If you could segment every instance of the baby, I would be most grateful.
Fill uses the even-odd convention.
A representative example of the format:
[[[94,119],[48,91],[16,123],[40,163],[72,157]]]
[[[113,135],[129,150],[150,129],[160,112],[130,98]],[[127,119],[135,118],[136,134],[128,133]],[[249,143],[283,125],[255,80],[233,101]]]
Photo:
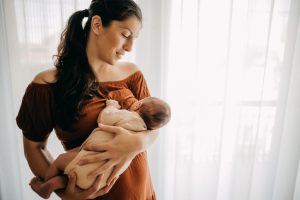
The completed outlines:
[[[96,177],[91,177],[87,175],[104,164],[101,162],[93,163],[85,165],[78,165],[79,160],[84,156],[97,154],[99,152],[88,151],[84,150],[85,145],[92,141],[94,143],[96,142],[103,143],[112,139],[114,135],[96,128],[81,146],[58,156],[58,157],[51,165],[46,174],[44,182],[37,177],[33,178],[30,183],[32,189],[42,197],[47,199],[55,189],[62,189],[67,185],[67,181],[66,177],[60,175],[63,170],[65,174],[69,174],[72,170],[76,173],[77,179],[76,185],[83,189],[89,188],[94,182]],[[171,112],[169,105],[162,100],[154,97],[147,97],[132,104],[129,110],[121,109],[117,101],[113,100],[107,100],[105,109],[99,114],[97,122],[108,125],[112,125],[122,127],[128,130],[137,132],[147,130],[152,130],[157,129],[165,125],[170,120]],[[112,172],[112,168],[105,171],[101,179],[100,188],[107,186],[107,180]]]

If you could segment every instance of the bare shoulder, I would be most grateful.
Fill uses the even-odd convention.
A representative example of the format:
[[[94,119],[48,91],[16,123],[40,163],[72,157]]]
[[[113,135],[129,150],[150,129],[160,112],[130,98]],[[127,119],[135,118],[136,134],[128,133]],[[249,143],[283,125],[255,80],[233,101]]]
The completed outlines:
[[[55,68],[54,67],[47,70],[43,71],[39,73],[34,77],[33,82],[41,84],[45,84],[54,83],[56,80],[56,74],[57,72]]]
[[[129,62],[119,62],[117,65],[120,70],[125,77],[129,76],[140,70],[136,64]]]

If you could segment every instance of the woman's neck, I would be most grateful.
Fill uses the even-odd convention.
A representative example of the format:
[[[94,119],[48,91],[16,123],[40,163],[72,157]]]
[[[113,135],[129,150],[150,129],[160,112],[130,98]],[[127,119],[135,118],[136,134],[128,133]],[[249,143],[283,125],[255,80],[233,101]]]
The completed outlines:
[[[97,50],[94,45],[90,42],[88,41],[86,49],[87,57],[89,64],[95,76],[97,81],[101,81],[100,78],[101,77],[105,76],[105,74],[109,73],[109,72],[113,67],[113,66],[102,60],[98,58],[97,54]]]

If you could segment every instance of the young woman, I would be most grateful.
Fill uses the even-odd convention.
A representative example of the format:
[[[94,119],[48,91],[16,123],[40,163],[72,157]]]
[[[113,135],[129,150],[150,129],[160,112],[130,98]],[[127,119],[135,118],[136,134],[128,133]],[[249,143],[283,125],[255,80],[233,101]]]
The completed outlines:
[[[66,150],[80,146],[97,125],[97,117],[104,107],[109,92],[126,88],[130,90],[138,100],[150,96],[145,79],[137,66],[131,63],[121,63],[117,61],[126,53],[130,51],[142,25],[142,14],[137,4],[131,0],[93,0],[89,9],[75,12],[70,18],[66,27],[62,34],[56,58],[55,67],[37,75],[27,88],[17,118],[17,124],[23,132],[25,156],[32,171],[37,177],[44,179],[47,170],[53,161],[51,155],[47,150],[46,145],[49,134],[54,129],[58,137]],[[102,130],[115,133],[114,139],[107,143],[90,145],[87,150],[100,152],[95,156],[86,157],[83,163],[90,163],[102,161],[105,153],[105,164],[93,173],[97,178],[93,185],[87,190],[81,190],[75,186],[76,175],[71,173],[68,180],[68,184],[65,190],[55,192],[63,199],[103,199],[124,200],[135,199],[139,200],[156,199],[149,172],[147,157],[145,150],[153,143],[157,135],[157,131],[146,131],[135,134],[131,134],[123,128],[103,125]],[[114,168],[108,185],[99,191],[99,185],[103,171],[110,168]],[[82,27],[82,20],[87,16],[87,23]],[[123,168],[130,163],[129,167],[124,172]]]

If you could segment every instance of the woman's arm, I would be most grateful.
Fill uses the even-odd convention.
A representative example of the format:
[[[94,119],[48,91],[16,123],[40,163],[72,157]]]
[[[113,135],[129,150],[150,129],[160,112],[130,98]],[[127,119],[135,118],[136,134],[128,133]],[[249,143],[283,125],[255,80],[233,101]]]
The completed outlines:
[[[53,161],[53,159],[49,152],[47,151],[46,146],[46,141],[44,142],[36,142],[26,139],[28,138],[23,137],[23,139],[24,153],[30,168],[34,175],[44,180],[46,172],[49,167]]]
[[[92,142],[85,146],[85,150],[94,151],[100,152],[98,154],[82,158],[79,164],[84,165],[90,163],[98,162],[107,160],[107,162],[99,168],[91,173],[92,176],[96,176],[102,174],[106,170],[110,168],[115,167],[109,178],[107,182],[110,184],[113,180],[121,175],[128,167],[136,155],[148,149],[155,140],[158,134],[157,130],[145,131],[133,133],[121,127],[99,124],[99,128],[104,131],[116,134],[116,135],[111,141],[104,144],[92,143]]]
[[[44,180],[47,171],[54,159],[53,159],[51,155],[46,148],[47,142],[36,142],[26,139],[28,138],[23,137],[24,153],[31,170],[35,176],[39,177]],[[56,191],[56,194],[60,197],[65,200],[71,199],[74,200],[79,200],[91,198],[97,195],[102,195],[108,192],[112,186],[115,180],[112,181],[112,185],[107,186],[99,191],[98,185],[100,185],[101,180],[102,176],[98,176],[95,182],[89,189],[85,190],[81,190],[76,187],[76,174],[72,172],[69,178],[68,184],[65,190]]]
[[[140,133],[136,134],[137,140],[137,148],[139,151],[140,152],[146,151],[154,142],[157,139],[158,135],[158,130],[145,130],[147,131],[139,132]]]

